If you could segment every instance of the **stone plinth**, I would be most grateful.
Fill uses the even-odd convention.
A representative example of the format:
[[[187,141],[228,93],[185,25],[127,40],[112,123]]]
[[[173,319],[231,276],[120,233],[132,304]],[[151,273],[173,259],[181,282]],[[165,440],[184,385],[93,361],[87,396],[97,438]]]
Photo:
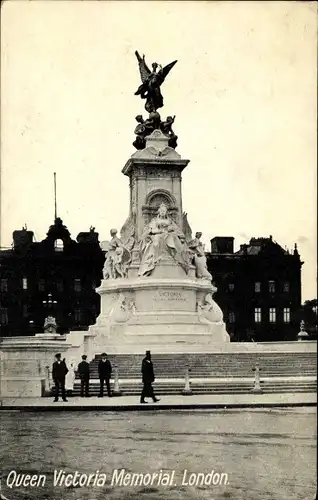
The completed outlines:
[[[91,343],[90,357],[105,350],[111,352],[129,351],[129,347],[133,348],[137,345],[143,350],[151,347],[157,349],[161,346],[169,346],[172,353],[176,345],[181,344],[191,352],[194,346],[222,342],[229,342],[229,336],[226,331],[222,312],[218,305],[212,300],[212,306],[205,303],[206,296],[210,295],[211,299],[215,290],[209,281],[196,279],[192,271],[187,276],[181,267],[171,260],[158,263],[152,275],[147,277],[138,277],[132,272],[128,274],[133,276],[126,279],[103,280],[102,284],[98,291],[101,296],[101,313],[96,324],[88,330],[95,336]]]
[[[40,336],[9,337],[1,339],[0,348],[1,361],[0,392],[0,397],[39,397],[46,391],[48,391],[52,382],[50,379],[50,373],[55,354],[59,351],[68,361],[68,352],[75,348],[68,341],[66,335],[59,335],[54,338],[50,338],[50,334],[44,334]]]

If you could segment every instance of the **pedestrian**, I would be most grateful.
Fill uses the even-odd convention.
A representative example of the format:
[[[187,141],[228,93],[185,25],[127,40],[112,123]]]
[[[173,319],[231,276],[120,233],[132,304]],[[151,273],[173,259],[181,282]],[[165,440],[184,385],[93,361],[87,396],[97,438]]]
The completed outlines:
[[[70,366],[65,378],[65,388],[67,396],[71,396],[73,395],[75,379],[75,367],[73,361],[72,363],[71,361]]]
[[[145,401],[145,397],[151,397],[153,400],[153,402],[157,402],[161,400],[155,396],[152,384],[155,380],[153,365],[151,358],[151,352],[146,350],[146,355],[142,362],[142,370],[141,368],[143,387],[140,399],[140,403],[148,403]]]
[[[103,397],[103,394],[104,382],[106,382],[108,397],[111,397],[110,384],[110,380],[112,371],[112,367],[110,362],[107,358],[107,354],[106,353],[102,353],[101,355],[101,359],[98,366],[98,371],[100,383],[100,392],[98,397]]]
[[[86,355],[82,355],[82,361],[79,363],[78,368],[78,372],[81,382],[81,389],[80,396],[83,397],[89,397],[89,384],[90,370],[89,363],[85,360],[87,360],[87,356]]]
[[[57,402],[59,397],[59,392],[61,391],[63,401],[67,402],[65,391],[65,379],[67,372],[68,374],[68,369],[65,362],[65,359],[61,360],[61,354],[57,353],[55,356],[56,360],[53,364],[52,369],[52,376],[55,386],[55,397],[54,402]]]

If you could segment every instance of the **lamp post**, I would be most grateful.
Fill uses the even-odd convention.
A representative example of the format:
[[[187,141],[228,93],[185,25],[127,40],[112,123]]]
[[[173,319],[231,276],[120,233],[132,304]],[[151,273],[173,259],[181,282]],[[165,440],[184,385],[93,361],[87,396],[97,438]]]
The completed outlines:
[[[35,332],[35,327],[34,322],[33,320],[29,320],[29,332],[32,334],[36,333]]]
[[[52,309],[57,303],[57,301],[52,299],[52,294],[50,293],[48,293],[48,297],[47,300],[43,300],[42,302],[44,307],[48,307],[48,310]]]

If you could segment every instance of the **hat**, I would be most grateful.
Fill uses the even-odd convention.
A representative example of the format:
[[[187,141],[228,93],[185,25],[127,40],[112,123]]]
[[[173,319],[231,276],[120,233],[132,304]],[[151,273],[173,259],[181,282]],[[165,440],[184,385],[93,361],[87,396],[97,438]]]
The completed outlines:
[[[57,353],[55,356],[56,358],[60,358],[61,357],[61,353]]]
[[[84,360],[87,359],[87,355],[82,355],[82,359]]]
[[[146,353],[146,355],[151,353],[150,350],[147,350]]]
[[[103,357],[107,356],[108,355],[104,352],[100,355]]]

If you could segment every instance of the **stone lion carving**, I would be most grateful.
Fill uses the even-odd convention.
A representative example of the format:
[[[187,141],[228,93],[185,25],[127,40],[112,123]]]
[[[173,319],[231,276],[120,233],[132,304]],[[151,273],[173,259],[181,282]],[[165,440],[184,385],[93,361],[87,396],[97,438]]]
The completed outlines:
[[[47,333],[56,333],[57,331],[57,325],[56,320],[53,316],[49,316],[45,318],[44,327],[44,332]]]
[[[221,309],[218,305],[213,299],[211,293],[205,295],[204,300],[197,302],[197,308],[199,317],[201,320],[203,319],[209,322],[223,322],[223,314]]]
[[[120,293],[109,313],[108,319],[109,323],[123,323],[127,322],[136,311],[135,301],[131,298],[126,297],[123,293]]]

